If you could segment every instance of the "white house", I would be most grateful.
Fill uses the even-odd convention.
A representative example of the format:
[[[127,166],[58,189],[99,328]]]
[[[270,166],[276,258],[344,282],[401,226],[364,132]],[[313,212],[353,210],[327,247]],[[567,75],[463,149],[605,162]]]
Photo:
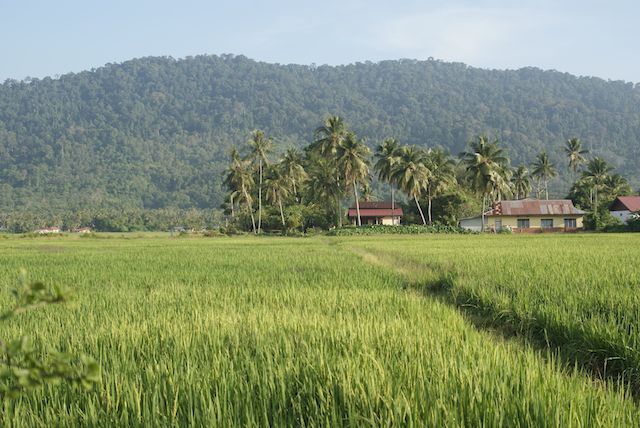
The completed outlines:
[[[612,216],[622,221],[622,222],[626,224],[632,214],[640,211],[640,196],[618,196],[614,201],[610,207],[609,210]]]

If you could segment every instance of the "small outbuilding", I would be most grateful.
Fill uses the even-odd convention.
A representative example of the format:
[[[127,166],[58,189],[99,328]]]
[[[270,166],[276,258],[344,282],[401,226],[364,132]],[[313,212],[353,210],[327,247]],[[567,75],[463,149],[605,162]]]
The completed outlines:
[[[627,223],[628,221],[634,213],[640,212],[640,196],[618,196],[610,206],[609,210],[612,216],[619,219],[624,223]]]
[[[361,223],[364,225],[399,225],[403,212],[401,208],[388,201],[373,202],[361,201],[359,203]],[[357,208],[354,206],[349,208],[348,213],[348,217],[353,225],[357,225]]]

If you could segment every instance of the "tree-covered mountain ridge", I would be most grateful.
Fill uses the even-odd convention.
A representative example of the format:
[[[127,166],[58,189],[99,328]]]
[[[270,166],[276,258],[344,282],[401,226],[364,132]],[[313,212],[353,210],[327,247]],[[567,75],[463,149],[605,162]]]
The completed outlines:
[[[372,146],[388,136],[398,138],[402,143],[444,148],[457,155],[476,134],[487,134],[500,140],[514,166],[532,161],[544,149],[568,178],[562,144],[569,138],[578,137],[593,154],[604,158],[636,186],[640,181],[640,85],[530,68],[515,70],[488,70],[436,60],[405,60],[359,63],[341,66],[314,66],[269,64],[234,55],[206,56],[184,58],[148,57],[54,78],[9,80],[0,86],[0,210],[48,209],[57,210],[104,207],[179,208],[214,208],[223,200],[222,171],[227,166],[229,149],[245,142],[251,130],[260,128],[275,139],[278,149],[309,144],[314,130],[328,114],[339,114],[359,136],[365,137]],[[566,187],[560,177],[551,187],[561,197]]]

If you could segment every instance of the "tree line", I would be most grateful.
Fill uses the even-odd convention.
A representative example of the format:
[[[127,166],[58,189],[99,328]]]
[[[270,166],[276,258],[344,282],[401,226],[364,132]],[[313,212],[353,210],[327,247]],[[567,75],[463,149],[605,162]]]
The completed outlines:
[[[462,151],[469,140],[482,133],[497,137],[515,165],[530,164],[539,153],[547,149],[550,162],[564,163],[564,154],[553,147],[577,134],[593,155],[603,157],[636,186],[640,185],[640,86],[529,68],[510,71],[484,70],[457,63],[406,60],[333,66],[280,65],[257,62],[242,56],[196,56],[180,60],[169,58],[143,58],[52,78],[13,80],[0,84],[0,212],[36,211],[59,213],[92,209],[121,209],[152,210],[170,208],[207,210],[218,207],[226,196],[221,173],[226,168],[228,152],[254,129],[261,129],[282,146],[303,149],[316,126],[331,112],[348,118],[357,136],[378,142],[389,136],[420,148],[437,147],[454,154]],[[565,168],[558,168],[559,179],[549,181],[550,193],[567,192],[570,176]]]
[[[224,180],[228,193],[223,207],[234,225],[258,234],[264,230],[265,212],[277,215],[280,224],[268,220],[268,229],[288,230],[315,227],[330,228],[344,226],[345,203],[351,203],[357,213],[356,224],[361,225],[359,201],[371,199],[373,186],[379,188],[378,195],[390,195],[392,205],[403,205],[409,213],[408,222],[412,221],[411,212],[415,210],[421,224],[456,224],[461,215],[483,215],[494,202],[507,198],[521,199],[531,197],[549,199],[549,183],[558,176],[558,168],[546,151],[539,153],[532,165],[513,166],[499,140],[482,135],[467,143],[466,149],[456,157],[440,148],[428,148],[402,144],[395,138],[384,139],[372,150],[338,115],[331,115],[314,131],[312,143],[303,149],[287,148],[280,157],[274,158],[274,141],[261,130],[253,131],[247,143],[241,150],[233,149]],[[571,138],[561,147],[566,160],[567,175],[574,177],[569,196],[577,206],[589,211],[587,224],[596,229],[611,221],[608,215],[607,206],[615,197],[632,193],[631,187],[625,178],[612,172],[611,166],[601,157],[589,157],[579,138]],[[465,212],[454,206],[456,202],[465,206]],[[396,198],[397,191],[405,198],[398,203]],[[440,208],[434,217],[434,205]]]
[[[217,229],[226,224],[223,214],[219,210],[187,209],[168,208],[164,209],[139,209],[95,208],[60,212],[55,212],[39,210],[8,212],[0,212],[0,232],[21,233],[27,233],[47,227],[57,227],[65,231],[72,231],[82,228],[89,228],[93,231],[100,232],[132,232],[155,231],[196,231]]]

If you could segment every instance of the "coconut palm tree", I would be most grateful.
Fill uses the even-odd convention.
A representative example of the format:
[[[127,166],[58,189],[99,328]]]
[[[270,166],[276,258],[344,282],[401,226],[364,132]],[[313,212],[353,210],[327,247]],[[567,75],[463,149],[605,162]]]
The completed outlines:
[[[588,181],[592,186],[594,194],[593,205],[593,209],[594,213],[597,213],[598,207],[598,191],[603,188],[608,178],[611,168],[603,158],[596,157],[588,161],[586,168],[582,174],[583,179]]]
[[[252,203],[252,198],[250,194],[251,190],[255,184],[253,177],[253,174],[250,162],[245,160],[240,159],[238,152],[234,149],[232,152],[231,157],[232,161],[226,172],[224,183],[232,192],[234,194],[243,199],[249,212],[251,219],[253,232],[256,233],[256,226]]]
[[[428,225],[432,224],[432,202],[433,198],[438,196],[445,192],[457,182],[454,168],[455,164],[453,160],[450,156],[441,150],[437,149],[428,151],[425,157],[425,164],[430,172],[430,178],[426,185],[426,190],[428,202]]]
[[[554,164],[550,160],[546,152],[542,152],[537,156],[535,161],[533,165],[532,175],[544,183],[545,197],[548,201],[549,198],[548,191],[548,184],[549,180],[557,175],[557,172]]]
[[[235,171],[242,162],[240,155],[237,149],[233,148],[230,153],[230,162],[229,166],[225,172],[224,184],[225,184],[230,192],[229,197],[229,204],[232,218],[235,218],[235,202],[243,197],[238,186],[237,181],[235,178]]]
[[[348,132],[348,128],[341,117],[333,115],[326,118],[322,126],[318,127],[314,132],[314,140],[311,146],[311,150],[314,150],[324,156],[335,156],[341,143],[347,134]]]
[[[303,158],[302,154],[299,150],[292,148],[286,150],[286,151],[281,162],[284,176],[291,185],[292,191],[294,196],[298,201],[298,189],[308,177],[303,165]]]
[[[340,203],[343,193],[342,187],[336,186],[335,175],[335,161],[319,156],[312,156],[308,161],[306,169],[310,178],[306,182],[306,190],[305,194],[312,195],[312,199],[329,205],[335,202],[336,225],[342,225]]]
[[[633,191],[626,178],[618,174],[610,174],[606,179],[604,183],[604,187],[609,195],[610,198],[615,198],[618,196],[630,195]]]
[[[414,199],[424,225],[427,224],[425,217],[419,202],[419,198],[423,196],[428,182],[432,175],[425,164],[425,156],[424,152],[414,146],[404,146],[400,152],[400,160],[395,169],[392,176],[394,181],[402,191],[406,193],[410,198]]]
[[[591,181],[585,178],[581,178],[573,183],[570,189],[568,197],[573,201],[575,205],[581,208],[593,208],[593,185]]]
[[[228,206],[231,212],[231,218],[234,219],[235,217],[235,203],[241,196],[241,195],[240,191],[236,190],[231,190],[228,196]],[[226,205],[226,200],[225,199],[225,204],[222,206]]]
[[[340,172],[346,183],[353,188],[358,222],[358,226],[361,226],[361,222],[358,193],[357,189],[359,184],[366,184],[369,179],[369,168],[367,159],[370,153],[369,149],[360,138],[359,140],[353,132],[348,132],[338,148],[337,155],[337,165]]]
[[[270,139],[266,137],[263,131],[259,130],[254,130],[248,143],[250,147],[250,151],[249,158],[258,164],[259,181],[258,192],[258,227],[257,232],[261,234],[262,206],[263,173],[264,166],[268,164],[268,155],[272,149],[272,143]]]
[[[314,140],[309,149],[331,160],[334,167],[334,172],[335,180],[334,185],[337,189],[334,193],[336,196],[336,205],[338,210],[341,210],[341,202],[338,196],[342,193],[341,189],[345,186],[341,183],[340,176],[340,172],[337,166],[336,160],[338,149],[345,137],[348,133],[348,129],[341,117],[334,115],[326,118],[322,126],[318,127],[314,132]],[[342,213],[338,214],[338,226],[342,227]]]
[[[511,182],[516,199],[521,199],[527,197],[531,190],[531,182],[529,173],[527,168],[523,164],[516,169],[513,170],[513,173],[511,178]]]
[[[400,150],[398,140],[390,138],[385,140],[376,148],[375,157],[377,160],[374,166],[374,170],[377,171],[378,179],[389,184],[391,192],[392,214],[392,224],[395,224],[395,186],[393,178],[394,171],[400,160]]]
[[[283,199],[289,196],[290,191],[289,186],[290,182],[283,172],[283,164],[277,164],[275,165],[269,165],[266,169],[265,179],[264,183],[265,187],[267,201],[273,204],[277,204],[279,208],[283,229],[286,225],[283,208]]]
[[[582,148],[582,144],[579,138],[572,138],[566,141],[564,149],[568,159],[568,169],[573,172],[574,176],[577,172],[580,165],[584,163],[586,160],[584,156],[589,153],[589,150]]]
[[[369,182],[365,182],[367,183],[362,184],[362,200],[367,202],[371,200],[372,194],[372,190],[371,186]]]
[[[500,148],[497,140],[490,142],[486,136],[479,136],[476,141],[470,142],[468,150],[460,154],[461,161],[466,170],[466,177],[470,184],[473,190],[482,195],[482,230],[484,230],[485,218],[485,213],[487,209],[487,203],[493,198],[498,198],[509,190],[509,184],[506,175],[508,168],[508,160],[504,154],[504,150]]]

